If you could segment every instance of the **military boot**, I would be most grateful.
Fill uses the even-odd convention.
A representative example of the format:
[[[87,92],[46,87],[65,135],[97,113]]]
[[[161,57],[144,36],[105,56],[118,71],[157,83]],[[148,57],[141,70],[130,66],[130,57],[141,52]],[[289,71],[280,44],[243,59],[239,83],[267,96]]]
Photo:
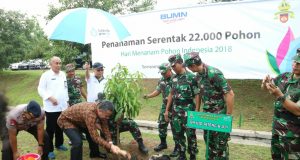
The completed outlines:
[[[143,139],[139,139],[137,140],[138,144],[138,147],[140,151],[144,154],[148,154],[148,150],[145,146],[143,142]]]
[[[190,160],[196,160],[196,155],[194,154],[190,154]]]
[[[184,153],[180,153],[178,158],[176,159],[179,160],[187,160],[185,153],[183,152]]]
[[[179,146],[177,145],[176,144],[173,151],[170,155],[170,157],[177,157],[179,153]]]
[[[167,148],[166,138],[159,138],[161,139],[161,143],[157,146],[154,148],[154,151],[158,152],[162,150]]]

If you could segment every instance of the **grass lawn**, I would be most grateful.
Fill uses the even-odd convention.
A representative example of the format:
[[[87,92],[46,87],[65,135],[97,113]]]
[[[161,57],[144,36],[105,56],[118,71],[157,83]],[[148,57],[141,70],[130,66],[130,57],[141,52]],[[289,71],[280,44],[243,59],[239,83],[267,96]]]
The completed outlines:
[[[250,129],[252,130],[269,131],[271,130],[271,125],[273,113],[273,98],[266,92],[260,89],[261,80],[229,80],[235,94],[235,101],[233,117],[234,117],[233,128]],[[30,100],[33,99],[37,101],[42,105],[42,101],[37,92],[37,88],[39,81],[40,76],[44,72],[41,70],[37,70],[35,71],[8,71],[0,72],[0,91],[4,91],[9,99],[9,103],[12,107],[17,104],[26,103]],[[142,95],[141,94],[142,108],[139,115],[136,119],[156,121],[160,110],[161,102],[161,96],[146,100],[142,99]],[[142,86],[145,94],[152,92],[155,88],[157,84],[157,79],[145,79]],[[81,70],[76,72],[83,78],[84,76],[84,71]],[[241,127],[238,125],[241,124]]]
[[[247,145],[234,144],[230,143],[229,145],[230,149],[230,159],[235,160],[264,160],[271,159],[270,154],[270,148],[268,147],[251,146]],[[149,149],[149,155],[144,155],[140,154],[137,144],[133,139],[129,132],[121,133],[121,148],[126,150],[130,152],[132,156],[136,156],[138,160],[148,160],[150,156],[158,153],[152,149],[159,143],[159,139],[157,135],[147,133],[143,133],[143,137],[146,145]],[[29,134],[23,131],[19,133],[18,138],[19,150],[21,154],[36,152],[37,143],[33,137]],[[198,146],[199,152],[197,155],[197,159],[201,160],[205,160],[205,146],[204,141],[198,139]],[[55,150],[56,158],[58,160],[66,160],[70,159],[70,155],[69,151],[65,152]],[[171,136],[169,136],[168,141],[168,149],[165,150],[159,153],[163,154],[170,154],[173,150],[174,145],[172,141]],[[84,141],[83,148],[83,159],[85,160],[89,159],[89,150],[87,141]],[[117,156],[109,155],[109,159],[113,160],[117,160]],[[69,138],[65,137],[65,144],[69,147],[67,144]],[[189,156],[187,153],[187,157]],[[1,156],[1,151],[0,154]]]
[[[235,96],[234,115],[233,128],[239,128],[239,124],[241,124],[241,129],[247,129],[263,131],[271,131],[271,124],[273,113],[273,97],[260,89],[261,80],[228,80],[234,90]],[[9,105],[12,106],[23,103],[28,103],[29,100],[33,99],[42,104],[42,101],[37,92],[37,88],[40,76],[43,72],[41,69],[36,71],[0,71],[0,91],[5,92],[5,93],[9,100]],[[235,144],[230,144],[230,159],[247,160],[249,159],[254,160],[260,160],[271,159],[270,154],[270,148],[266,147],[251,146]],[[161,96],[146,100],[143,99],[141,94],[142,108],[139,115],[136,119],[156,121],[160,110],[161,100]],[[21,148],[21,153],[35,152],[36,148],[36,143],[32,136],[26,133],[25,134],[21,132],[18,138],[18,143]],[[128,133],[121,133],[121,148],[128,150],[132,153],[138,153],[137,144],[132,139],[131,135]],[[158,136],[153,134],[143,133],[143,135],[146,146],[150,148],[150,155],[157,154],[152,150],[159,142]],[[157,79],[143,79],[144,94],[149,93],[153,91],[157,84]],[[204,142],[199,140],[198,142],[200,151],[198,155],[199,159],[204,159],[205,149]],[[69,159],[69,152],[63,152],[55,151],[59,160],[64,159]],[[84,159],[88,159],[88,154],[89,154],[86,142],[84,143]],[[171,138],[169,138],[169,148],[165,152],[166,154],[171,153],[173,146]],[[84,71],[76,71],[82,77],[84,77]],[[137,159],[148,159],[148,156],[142,156]],[[65,144],[69,141],[66,137]],[[240,119],[242,119],[242,123],[240,123]],[[111,159],[116,159],[112,157]]]

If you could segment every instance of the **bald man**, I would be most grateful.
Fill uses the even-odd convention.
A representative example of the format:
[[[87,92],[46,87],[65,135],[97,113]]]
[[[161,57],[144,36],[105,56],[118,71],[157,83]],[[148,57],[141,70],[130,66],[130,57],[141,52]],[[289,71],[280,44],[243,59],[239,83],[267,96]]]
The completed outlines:
[[[55,133],[55,147],[59,150],[63,151],[67,151],[67,148],[63,144],[64,141],[63,136],[63,132],[56,122],[62,111],[64,111],[68,107],[68,103],[69,99],[68,94],[67,82],[65,73],[61,71],[61,61],[59,57],[54,56],[50,60],[50,70],[43,73],[40,79],[38,89],[39,94],[43,100],[43,104],[46,115],[46,132],[48,133],[50,141],[50,151],[48,155],[50,159],[55,159],[53,140]]]

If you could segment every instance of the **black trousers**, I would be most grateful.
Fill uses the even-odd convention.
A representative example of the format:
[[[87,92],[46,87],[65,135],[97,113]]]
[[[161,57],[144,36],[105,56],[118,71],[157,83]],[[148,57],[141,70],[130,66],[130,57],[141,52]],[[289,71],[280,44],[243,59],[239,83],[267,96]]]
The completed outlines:
[[[13,160],[13,154],[9,140],[8,130],[5,126],[4,128],[4,132],[2,138],[2,160]],[[44,133],[44,137],[43,141],[44,145],[43,150],[42,160],[48,160],[49,146],[50,148],[49,137],[48,135],[45,131]],[[34,136],[37,141],[38,141],[37,126],[33,126],[27,130],[26,131]],[[17,135],[18,133],[20,131],[17,131]]]
[[[90,157],[93,158],[99,156],[100,152],[99,153],[99,148],[98,144],[93,141],[87,129],[85,128],[78,128],[80,129],[75,128],[72,128],[68,129],[64,129],[65,134],[67,135],[70,140],[72,144],[71,151],[70,149],[71,154],[70,159],[73,160],[82,160],[83,157],[82,152],[83,149],[82,148],[83,143],[82,140],[82,132],[86,134],[86,138],[89,144],[90,152]]]
[[[46,114],[46,132],[48,133],[50,141],[50,147],[49,152],[53,152],[54,150],[53,139],[55,134],[55,147],[57,147],[61,146],[64,142],[63,132],[61,128],[58,126],[57,121],[58,117],[60,116],[61,112],[45,112]]]

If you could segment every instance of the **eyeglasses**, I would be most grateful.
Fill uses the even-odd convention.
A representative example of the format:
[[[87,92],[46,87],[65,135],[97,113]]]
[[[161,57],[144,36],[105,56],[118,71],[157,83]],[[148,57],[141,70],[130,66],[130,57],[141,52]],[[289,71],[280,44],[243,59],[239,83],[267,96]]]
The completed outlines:
[[[105,70],[102,68],[98,69],[95,70],[99,72]]]

